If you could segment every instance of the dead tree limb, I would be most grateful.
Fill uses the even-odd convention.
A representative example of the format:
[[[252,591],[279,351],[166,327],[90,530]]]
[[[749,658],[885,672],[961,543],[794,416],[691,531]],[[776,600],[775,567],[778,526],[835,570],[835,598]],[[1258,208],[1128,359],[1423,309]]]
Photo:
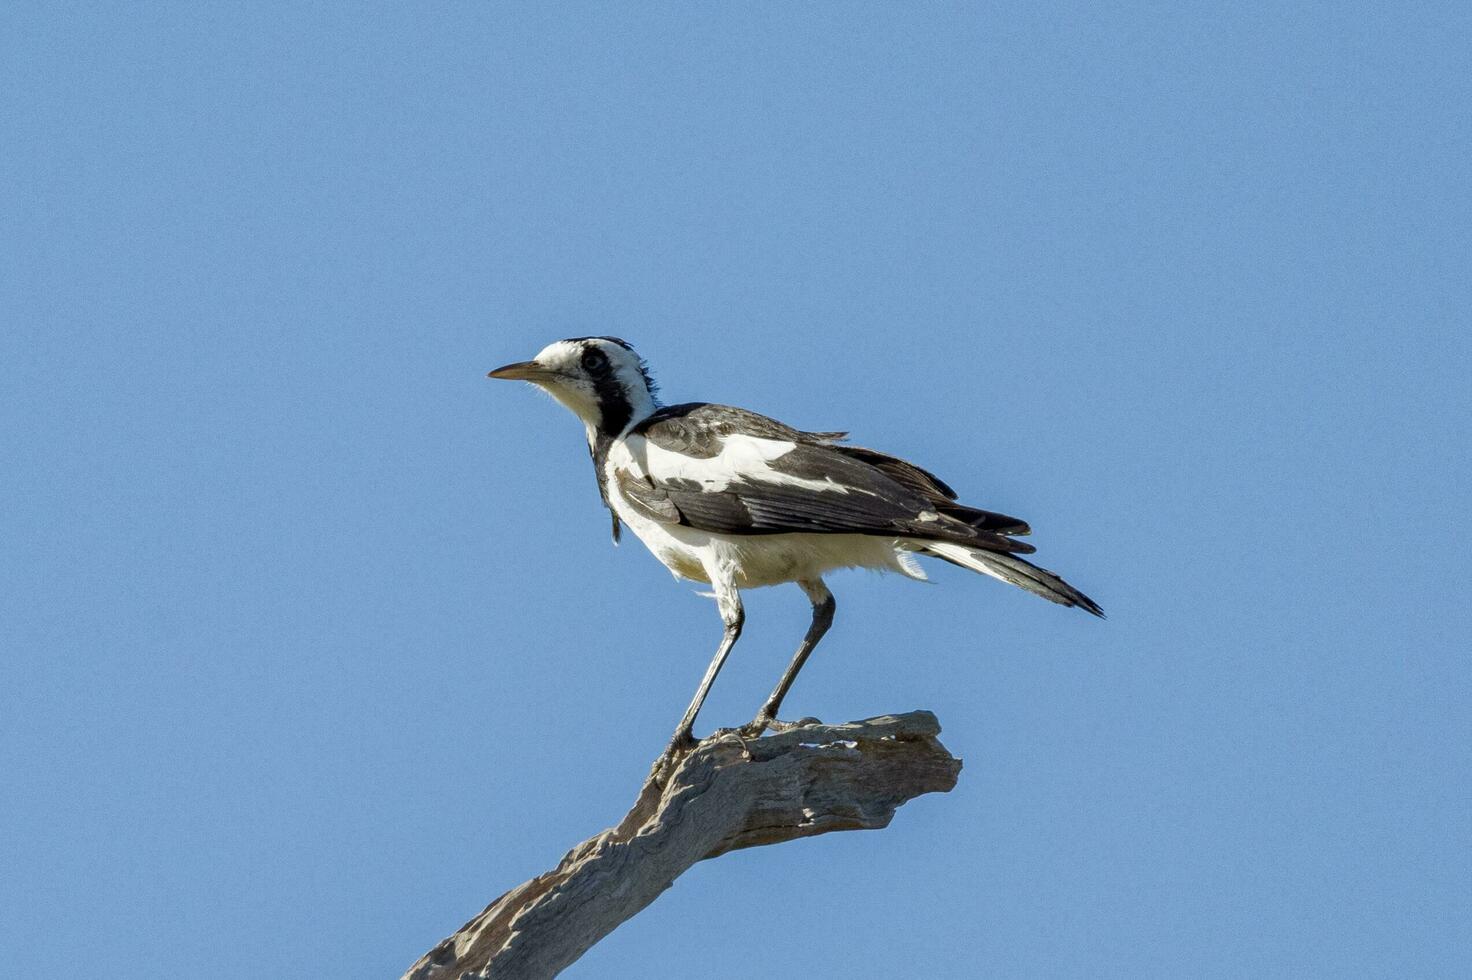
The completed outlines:
[[[535,980],[555,976],[608,933],[649,904],[695,862],[741,848],[777,843],[832,831],[884,828],[900,805],[923,793],[950,791],[962,765],[936,739],[940,728],[933,713],[917,711],[831,726],[809,720],[760,739],[741,740],[730,734],[710,737],[664,768],[657,763],[633,807],[618,825],[574,847],[555,868],[507,892],[413,965],[402,980]]]

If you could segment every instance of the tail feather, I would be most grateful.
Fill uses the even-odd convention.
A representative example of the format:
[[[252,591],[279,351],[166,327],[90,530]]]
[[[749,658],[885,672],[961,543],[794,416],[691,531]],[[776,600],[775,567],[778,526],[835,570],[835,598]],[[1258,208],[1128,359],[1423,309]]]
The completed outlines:
[[[957,543],[925,540],[921,552],[1022,588],[1053,602],[1072,607],[1076,606],[1103,619],[1104,612],[1097,603],[1052,572],[1013,555],[971,547]]]

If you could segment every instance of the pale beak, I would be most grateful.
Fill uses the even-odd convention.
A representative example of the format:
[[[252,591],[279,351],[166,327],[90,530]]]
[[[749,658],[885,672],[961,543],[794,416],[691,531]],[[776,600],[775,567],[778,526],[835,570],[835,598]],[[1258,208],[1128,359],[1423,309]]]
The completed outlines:
[[[551,370],[535,361],[526,361],[509,364],[498,368],[488,373],[487,378],[511,380],[519,380],[537,383],[548,381],[556,376],[556,372]]]

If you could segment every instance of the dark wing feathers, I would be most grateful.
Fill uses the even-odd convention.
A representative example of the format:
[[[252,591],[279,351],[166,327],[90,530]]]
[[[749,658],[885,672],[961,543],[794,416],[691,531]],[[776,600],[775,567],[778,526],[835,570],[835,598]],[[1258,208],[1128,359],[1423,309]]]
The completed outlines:
[[[717,533],[737,534],[814,533],[855,533],[948,540],[1002,553],[1032,553],[1032,546],[1006,538],[1005,533],[1027,533],[1024,521],[956,504],[954,491],[931,473],[896,457],[859,447],[832,445],[841,433],[806,433],[756,413],[726,406],[694,403],[662,409],[632,430],[660,448],[698,459],[712,459],[720,453],[725,437],[735,434],[793,442],[793,449],[768,462],[778,479],[746,478],[718,486],[704,486],[692,480],[636,477],[621,471],[616,476],[626,499],[648,518],[665,523],[678,523]],[[782,481],[784,477],[820,484],[803,486]]]
[[[902,485],[926,497],[938,497],[943,500],[955,500],[958,496],[953,489],[932,473],[905,460],[864,447],[846,445],[835,447],[843,454],[873,466]]]
[[[682,523],[682,516],[675,503],[671,499],[667,490],[656,488],[652,482],[637,477],[621,469],[615,469],[615,476],[619,489],[631,506],[645,516],[659,523]]]
[[[937,505],[937,509],[947,516],[954,518],[980,530],[985,530],[1007,535],[1029,535],[1031,531],[1030,525],[1021,519],[998,513],[953,503]]]
[[[664,449],[698,458],[712,458],[718,454],[724,437],[733,434],[808,443],[831,443],[847,436],[845,432],[803,432],[769,417],[740,408],[710,403],[695,402],[663,407],[633,428],[632,433],[643,436]]]
[[[978,529],[1011,535],[1026,535],[1032,533],[1029,525],[1020,519],[956,503],[957,494],[951,487],[932,473],[905,460],[863,447],[851,446],[834,446],[837,451],[873,466],[903,486],[925,498],[939,512],[968,524]]]

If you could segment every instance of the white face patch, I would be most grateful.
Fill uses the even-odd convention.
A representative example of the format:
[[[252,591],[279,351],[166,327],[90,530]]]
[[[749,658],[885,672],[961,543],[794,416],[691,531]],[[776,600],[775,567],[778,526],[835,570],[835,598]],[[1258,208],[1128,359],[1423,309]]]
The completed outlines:
[[[585,422],[596,422],[599,412],[596,391],[591,381],[581,369],[579,362],[581,351],[580,345],[566,341],[558,341],[542,349],[534,359],[535,363],[556,373],[556,377],[534,382]]]
[[[602,383],[607,389],[609,377],[616,382],[621,401],[627,404],[631,420],[641,418],[652,412],[656,405],[640,365],[638,355],[619,344],[599,338],[560,340],[546,346],[534,358],[535,363],[556,374],[537,383],[581,419],[592,430],[600,424],[603,412],[598,384],[584,363],[584,358],[592,347],[602,352],[607,361],[607,371]]]
[[[556,341],[542,349],[534,358],[535,362],[549,368],[572,374],[578,373],[578,360],[582,352],[581,345],[570,341]]]

